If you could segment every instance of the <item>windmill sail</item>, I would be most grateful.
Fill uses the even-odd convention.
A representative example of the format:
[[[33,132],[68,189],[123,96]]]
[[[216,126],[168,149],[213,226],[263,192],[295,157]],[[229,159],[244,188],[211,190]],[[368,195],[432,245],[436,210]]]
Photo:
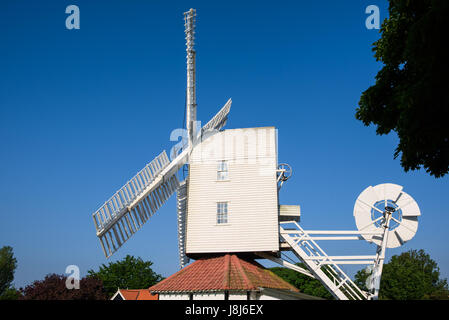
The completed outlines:
[[[176,173],[181,166],[186,162],[189,150],[187,149],[171,162],[170,162],[165,151],[158,156],[146,166],[120,189],[103,205],[93,214],[93,218],[98,237],[106,257],[110,257],[116,251],[136,232],[140,229],[143,225],[166,201],[176,190],[179,184]]]
[[[226,103],[220,110],[207,124],[202,127],[201,132],[203,134],[207,131],[213,130],[217,130],[221,129],[225,125],[227,121],[228,115],[229,114],[232,102],[232,99],[229,99]]]

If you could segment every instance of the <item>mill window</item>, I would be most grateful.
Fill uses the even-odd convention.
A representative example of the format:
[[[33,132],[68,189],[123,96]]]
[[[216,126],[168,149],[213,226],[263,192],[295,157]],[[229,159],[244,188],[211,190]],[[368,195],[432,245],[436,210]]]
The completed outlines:
[[[218,202],[217,205],[217,224],[223,224],[228,223],[228,203],[226,202]]]
[[[218,162],[217,173],[217,180],[221,180],[220,181],[229,179],[228,178],[228,165],[227,161],[220,161]]]

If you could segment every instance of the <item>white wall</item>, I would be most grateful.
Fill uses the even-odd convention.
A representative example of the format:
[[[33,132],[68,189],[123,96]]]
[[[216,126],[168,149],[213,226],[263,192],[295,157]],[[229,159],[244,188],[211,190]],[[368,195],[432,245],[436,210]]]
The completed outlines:
[[[274,290],[266,289],[261,292],[256,291],[252,291],[250,295],[250,300],[292,300],[307,299],[307,296],[301,297],[297,294],[293,294],[288,292],[282,292],[282,290]],[[193,300],[224,300],[225,296],[224,292],[210,293],[202,292],[204,293],[193,293]],[[175,294],[173,293],[167,294],[162,293],[158,295],[160,300],[190,300],[190,294]],[[230,292],[228,299],[231,300],[247,300],[247,292]],[[308,298],[314,298],[313,296]]]
[[[160,294],[159,295],[159,300],[189,300],[189,294],[177,294],[173,293],[167,294],[162,293]]]
[[[247,300],[247,293],[245,292],[243,293],[230,293],[228,299],[231,300]]]
[[[313,299],[311,300],[319,299],[321,298],[319,298],[307,295],[302,293],[292,292],[287,290],[283,290],[266,288],[261,288],[261,291],[257,293],[256,301],[257,300],[308,300]]]
[[[225,297],[223,292],[218,292],[216,293],[194,293],[193,296],[193,300],[224,300]],[[190,295],[188,294],[163,293],[162,293],[160,294],[159,295],[159,300],[190,300]]]
[[[281,296],[279,295],[270,295],[260,294],[262,295],[258,295],[257,300],[282,300]],[[290,299],[285,299],[288,300]]]
[[[193,296],[193,300],[224,300],[225,297],[223,292],[219,292],[221,293],[195,293]]]
[[[274,127],[235,129],[222,131],[194,148],[190,160],[188,212],[187,219],[186,249],[187,253],[275,251],[279,250],[277,184],[276,180],[277,154],[276,131]],[[228,202],[228,224],[217,224],[216,220],[217,202]],[[229,180],[225,181],[217,181],[217,165],[220,160],[228,160]]]

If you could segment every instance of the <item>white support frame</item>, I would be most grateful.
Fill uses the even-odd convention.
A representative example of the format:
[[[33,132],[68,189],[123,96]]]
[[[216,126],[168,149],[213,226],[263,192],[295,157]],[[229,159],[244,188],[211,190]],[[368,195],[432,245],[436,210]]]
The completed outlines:
[[[349,231],[345,230],[303,230],[296,221],[288,221],[280,222],[280,238],[289,244],[293,253],[308,267],[309,271],[299,267],[282,259],[264,254],[259,255],[283,266],[315,278],[319,280],[330,292],[335,298],[344,300],[351,299],[359,300],[366,299],[378,299],[380,279],[385,258],[386,246],[388,238],[388,228],[390,220],[390,216],[386,215],[385,223],[383,224],[384,230],[377,232],[370,232],[353,230]],[[381,244],[377,249],[376,255],[363,255],[329,256],[325,252],[315,241],[338,240],[365,240],[370,237],[378,236],[382,238]],[[364,264],[373,266],[373,272],[370,278],[369,288],[371,292],[365,292],[358,288],[355,284],[341,269],[338,265],[349,264],[353,265]],[[293,226],[293,228],[284,228],[284,226]]]
[[[261,252],[256,254],[263,258],[270,260],[283,266],[296,271],[312,278],[315,278],[313,274],[309,271],[294,264],[286,261],[282,259],[263,252]]]

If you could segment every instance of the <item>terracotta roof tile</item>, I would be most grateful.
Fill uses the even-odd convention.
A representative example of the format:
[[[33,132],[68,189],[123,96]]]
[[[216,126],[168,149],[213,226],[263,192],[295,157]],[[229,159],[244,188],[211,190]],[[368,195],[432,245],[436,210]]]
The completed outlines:
[[[121,294],[124,298],[126,300],[158,300],[158,295],[156,294],[152,295],[148,289],[119,289],[119,290]]]
[[[204,291],[219,291],[230,290],[243,291],[256,290],[260,287],[267,288],[291,290],[295,292],[299,292],[299,290],[282,279],[253,260],[246,260],[234,254],[227,254],[216,257],[199,259],[178,272],[148,289],[152,292],[181,292]]]

